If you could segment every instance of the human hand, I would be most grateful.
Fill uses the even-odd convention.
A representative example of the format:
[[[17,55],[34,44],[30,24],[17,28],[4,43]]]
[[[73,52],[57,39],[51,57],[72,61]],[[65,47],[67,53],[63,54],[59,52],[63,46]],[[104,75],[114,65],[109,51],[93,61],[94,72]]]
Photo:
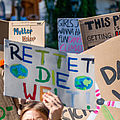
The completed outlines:
[[[59,96],[57,96],[54,94],[50,92],[48,92],[44,94],[43,97],[43,102],[48,109],[49,109],[49,120],[60,120],[61,118],[63,108],[63,104],[62,103],[58,97]]]

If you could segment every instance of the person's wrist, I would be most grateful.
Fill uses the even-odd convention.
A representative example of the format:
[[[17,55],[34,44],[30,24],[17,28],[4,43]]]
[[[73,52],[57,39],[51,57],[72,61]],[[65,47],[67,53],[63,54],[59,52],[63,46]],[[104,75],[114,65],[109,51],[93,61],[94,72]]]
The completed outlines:
[[[48,120],[62,120],[61,117],[56,118],[56,117],[51,116],[51,118],[50,116]]]
[[[63,120],[61,118],[57,119],[50,119],[50,118],[47,120]]]

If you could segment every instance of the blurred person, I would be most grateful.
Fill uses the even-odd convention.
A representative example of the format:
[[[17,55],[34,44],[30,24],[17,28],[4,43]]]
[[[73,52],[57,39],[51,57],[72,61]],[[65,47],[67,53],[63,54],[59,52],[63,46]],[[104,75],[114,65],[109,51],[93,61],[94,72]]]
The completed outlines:
[[[54,94],[50,92],[48,92],[44,94],[43,97],[43,102],[32,101],[28,101],[28,104],[25,105],[21,112],[20,119],[21,120],[61,120],[62,113],[63,107],[63,105],[59,98]]]

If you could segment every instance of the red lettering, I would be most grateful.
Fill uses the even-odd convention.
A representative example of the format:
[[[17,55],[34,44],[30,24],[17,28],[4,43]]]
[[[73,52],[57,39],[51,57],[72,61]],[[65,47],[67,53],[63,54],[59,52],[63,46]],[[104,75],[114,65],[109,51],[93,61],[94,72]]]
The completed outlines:
[[[24,90],[25,98],[28,99],[30,97],[31,100],[35,100],[36,94],[37,85],[35,83],[34,86],[33,96],[31,96],[30,92],[27,96],[27,94],[26,90],[27,92],[26,87],[26,83],[23,83]]]
[[[115,36],[118,36],[118,31],[116,31],[115,34]]]

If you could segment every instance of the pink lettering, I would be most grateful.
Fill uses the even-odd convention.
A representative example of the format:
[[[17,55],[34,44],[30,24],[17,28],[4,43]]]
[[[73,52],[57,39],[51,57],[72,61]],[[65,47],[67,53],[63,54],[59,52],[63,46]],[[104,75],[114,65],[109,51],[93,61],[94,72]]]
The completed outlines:
[[[66,53],[66,46],[67,45],[63,44],[60,46],[60,51],[65,51]]]
[[[68,39],[68,43],[76,43],[74,42],[78,43],[81,43],[81,37],[75,37],[69,36]]]

